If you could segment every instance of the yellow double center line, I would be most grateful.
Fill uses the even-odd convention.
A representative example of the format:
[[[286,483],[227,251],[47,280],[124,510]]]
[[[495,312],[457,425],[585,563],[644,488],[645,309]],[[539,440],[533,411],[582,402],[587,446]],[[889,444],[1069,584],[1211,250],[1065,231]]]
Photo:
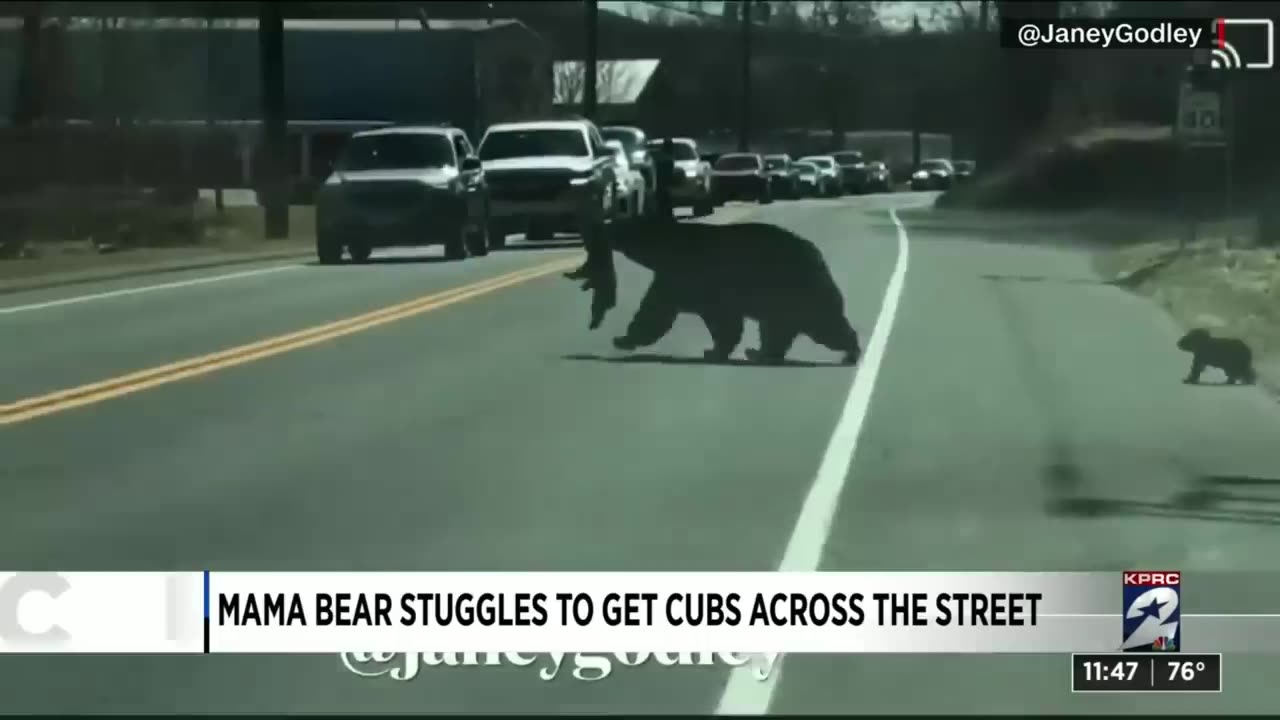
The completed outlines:
[[[429,295],[357,316],[209,354],[125,375],[0,406],[0,425],[11,424],[122,396],[161,385],[206,374],[317,344],[444,307],[478,296],[567,269],[580,263],[579,256],[538,265]]]

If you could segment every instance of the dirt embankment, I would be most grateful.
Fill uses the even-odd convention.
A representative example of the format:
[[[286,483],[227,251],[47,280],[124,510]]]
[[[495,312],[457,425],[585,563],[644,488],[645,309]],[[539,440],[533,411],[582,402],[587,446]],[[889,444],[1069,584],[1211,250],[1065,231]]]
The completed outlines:
[[[226,207],[220,212],[207,200],[157,198],[132,191],[110,189],[97,192],[70,190],[22,196],[6,196],[0,200],[0,289],[60,276],[185,264],[212,264],[221,259],[302,252],[311,246],[314,229],[314,208],[297,205],[290,210],[290,238],[283,240],[266,240],[263,225],[264,211],[256,205]]]
[[[940,197],[937,206],[955,211],[1009,211],[1079,215],[1084,213],[1101,220],[1078,227],[1078,232],[1099,244],[1095,265],[1105,280],[1153,299],[1185,327],[1204,327],[1217,334],[1242,338],[1254,348],[1262,378],[1273,389],[1280,390],[1280,238],[1259,237],[1255,216],[1266,189],[1235,187],[1228,202],[1225,167],[1213,164],[1211,154],[1189,158],[1177,152],[1168,128],[1109,128],[1073,137],[1053,147],[1029,153],[1007,166]]]
[[[1211,226],[1201,229],[1201,238],[1181,249],[1177,239],[1156,240],[1131,247],[1103,251],[1096,257],[1096,265],[1103,276],[1132,291],[1149,297],[1164,308],[1185,327],[1207,328],[1214,334],[1244,339],[1254,349],[1261,377],[1273,391],[1280,392],[1280,252],[1268,247],[1240,247],[1243,233],[1232,233]]]

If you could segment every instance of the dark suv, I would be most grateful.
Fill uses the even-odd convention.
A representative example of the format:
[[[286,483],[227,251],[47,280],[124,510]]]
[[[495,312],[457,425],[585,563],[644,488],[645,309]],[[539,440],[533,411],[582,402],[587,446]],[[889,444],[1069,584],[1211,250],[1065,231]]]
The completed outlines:
[[[464,131],[456,128],[405,126],[354,133],[339,154],[333,170],[320,189],[316,202],[316,253],[322,265],[341,262],[344,247],[353,262],[366,262],[376,247],[444,245],[446,258],[455,259],[486,255],[489,249],[488,193],[483,174]]]
[[[858,193],[866,191],[869,182],[866,160],[862,152],[855,150],[849,150],[832,153],[833,157],[842,170],[843,178],[843,191],[849,193]]]
[[[766,171],[770,178],[772,194],[776,197],[794,199],[800,196],[800,184],[798,174],[793,165],[791,157],[785,153],[764,156]]]
[[[753,200],[762,204],[773,201],[772,185],[762,157],[758,154],[744,153],[732,153],[719,156],[712,166],[712,187],[718,203],[734,199]]]

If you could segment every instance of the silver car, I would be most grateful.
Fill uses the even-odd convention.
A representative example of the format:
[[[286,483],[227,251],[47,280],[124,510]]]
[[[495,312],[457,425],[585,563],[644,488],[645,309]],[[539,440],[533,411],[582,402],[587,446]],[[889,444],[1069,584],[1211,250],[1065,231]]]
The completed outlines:
[[[672,138],[673,172],[670,191],[673,207],[691,207],[695,216],[709,216],[714,210],[714,202],[711,165],[701,158],[696,142],[689,138]],[[662,151],[663,140],[650,140],[648,145],[650,153],[656,155]]]
[[[843,195],[844,180],[842,168],[832,155],[815,155],[801,158],[799,162],[811,164],[818,169],[820,184],[826,185],[821,195],[829,197]]]
[[[829,193],[829,182],[824,181],[818,169],[814,164],[806,162],[794,162],[792,167],[796,175],[800,196],[805,197],[812,197],[825,195]]]
[[[936,158],[923,161],[918,169],[912,174],[910,184],[912,190],[945,190],[951,188],[956,173],[951,161],[947,159]]]

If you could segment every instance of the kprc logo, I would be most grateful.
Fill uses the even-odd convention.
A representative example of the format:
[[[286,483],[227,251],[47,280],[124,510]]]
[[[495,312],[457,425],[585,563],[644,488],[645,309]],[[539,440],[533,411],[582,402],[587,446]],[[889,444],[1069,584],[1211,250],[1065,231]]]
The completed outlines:
[[[1123,573],[1122,583],[1123,597],[1123,639],[1122,650],[1137,652],[1166,651],[1178,651],[1180,644],[1180,611],[1179,607],[1180,571],[1131,571]]]

